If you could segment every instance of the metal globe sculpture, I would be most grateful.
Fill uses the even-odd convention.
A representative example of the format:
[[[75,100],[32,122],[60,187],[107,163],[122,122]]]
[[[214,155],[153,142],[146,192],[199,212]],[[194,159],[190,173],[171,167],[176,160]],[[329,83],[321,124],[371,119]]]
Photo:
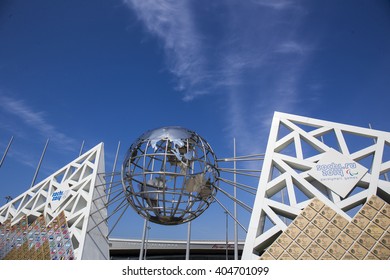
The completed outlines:
[[[152,222],[165,225],[175,225],[185,223],[194,219],[200,215],[210,206],[217,191],[218,173],[216,157],[210,145],[200,136],[195,132],[179,127],[165,127],[148,131],[134,142],[129,149],[122,167],[122,184],[128,202],[137,213]]]

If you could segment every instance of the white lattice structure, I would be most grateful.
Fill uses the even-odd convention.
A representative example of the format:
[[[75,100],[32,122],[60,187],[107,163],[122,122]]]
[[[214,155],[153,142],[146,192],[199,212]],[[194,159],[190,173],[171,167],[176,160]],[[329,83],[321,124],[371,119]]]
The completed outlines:
[[[273,119],[264,162],[243,253],[243,259],[257,259],[259,254],[264,251],[302,210],[312,198],[316,197],[350,222],[354,210],[367,201],[373,195],[377,195],[388,201],[390,196],[390,183],[387,178],[390,167],[390,156],[387,150],[390,145],[390,133],[364,128],[292,115],[276,112]],[[317,167],[332,154],[336,154],[336,158],[342,157],[346,160],[350,159],[351,163],[361,166],[358,172],[352,173],[353,176],[360,172],[359,177],[355,176],[356,181],[351,184],[345,181],[345,188],[342,184],[339,191],[332,189],[332,183],[321,183],[319,178],[315,179],[313,174],[323,166],[333,163],[328,160],[326,164]],[[334,180],[345,180],[339,176]]]
[[[10,220],[12,224],[16,224],[23,216],[27,216],[29,222],[42,215],[44,216],[46,225],[50,224],[62,211],[65,215],[74,252],[75,259],[109,259],[109,248],[107,238],[108,227],[105,221],[107,216],[107,211],[105,205],[105,181],[102,174],[104,173],[104,154],[103,143],[101,143],[79,157],[44,180],[34,186],[2,207],[0,209],[0,224]]]

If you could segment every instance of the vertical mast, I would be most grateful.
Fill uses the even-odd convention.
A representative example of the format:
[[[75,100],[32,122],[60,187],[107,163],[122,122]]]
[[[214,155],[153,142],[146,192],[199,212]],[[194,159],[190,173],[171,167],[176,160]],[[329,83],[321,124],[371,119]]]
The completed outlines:
[[[32,182],[30,187],[31,189],[34,185],[40,169],[42,162],[46,152],[47,147],[49,143],[49,139],[47,139],[46,143],[43,150],[42,154],[36,169]]]
[[[0,162],[0,169],[4,161],[10,147],[12,143],[14,137],[12,136],[7,146],[2,158]]]
[[[235,220],[234,225],[234,260],[238,260],[238,234],[237,215],[237,189],[236,182],[237,184],[236,171],[236,140],[237,139],[233,138],[233,152],[234,162],[233,160],[234,166],[234,216]]]

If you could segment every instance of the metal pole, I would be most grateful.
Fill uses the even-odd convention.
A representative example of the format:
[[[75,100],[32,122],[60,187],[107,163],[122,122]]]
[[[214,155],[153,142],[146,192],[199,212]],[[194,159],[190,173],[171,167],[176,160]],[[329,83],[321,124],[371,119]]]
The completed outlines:
[[[185,260],[189,260],[190,258],[190,250],[191,232],[191,221],[188,222],[187,231],[187,236],[186,249],[186,253]],[[190,194],[191,196],[189,198],[188,203],[192,203],[192,191]],[[194,162],[192,162],[192,170],[191,174],[193,174],[195,169],[194,168]],[[192,204],[191,206],[190,210],[192,210]]]
[[[239,221],[235,219],[235,218],[230,212],[217,198],[217,197],[214,196],[215,201],[229,214],[229,216],[233,218],[243,230],[247,233],[248,231]]]
[[[148,245],[149,236],[151,227],[149,226],[148,225],[147,230],[145,245],[144,254],[144,258],[142,259],[146,260]]]
[[[190,259],[190,247],[191,231],[191,221],[188,222],[188,228],[187,226],[188,230],[187,236],[186,251],[186,255],[185,259],[188,260]]]
[[[80,157],[82,155],[83,147],[84,149],[85,140],[83,140],[82,143],[79,154]]]
[[[47,147],[49,143],[49,139],[47,139],[46,143],[44,148],[40,159],[35,172],[30,188],[32,188],[34,185],[39,172],[39,170],[41,166],[42,162],[46,152]]]
[[[0,167],[1,167],[4,161],[10,147],[14,137],[12,136],[7,146],[3,156],[0,162]]]
[[[116,167],[118,156],[120,148],[120,141],[118,141],[118,143],[115,159],[114,161],[112,173],[110,182],[107,196],[107,201],[111,200],[110,199],[112,184],[113,184],[114,174]]]
[[[236,221],[237,219],[237,188],[236,184],[237,182],[236,173],[234,173],[234,215],[235,219],[234,224],[234,260],[238,260],[238,226]],[[237,139],[233,138],[233,143],[234,147],[233,152],[234,159],[236,159],[236,140]],[[234,160],[234,165],[233,167],[236,172],[236,160]]]
[[[146,236],[146,232],[148,225],[148,221],[146,218],[144,221],[144,225],[142,238],[141,247],[140,249],[139,260],[143,260],[144,253],[144,249]]]
[[[228,214],[225,210],[226,220],[226,260],[228,260],[229,259],[228,254],[228,249],[229,241],[228,237],[229,239],[228,234]]]

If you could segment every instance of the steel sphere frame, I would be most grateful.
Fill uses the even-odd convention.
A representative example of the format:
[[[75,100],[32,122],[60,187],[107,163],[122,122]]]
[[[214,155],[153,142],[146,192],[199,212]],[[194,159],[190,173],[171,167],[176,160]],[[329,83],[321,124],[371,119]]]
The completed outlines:
[[[217,191],[219,174],[216,157],[210,145],[200,135],[186,129],[177,127],[166,127],[146,132],[130,147],[122,167],[122,183],[127,200],[137,213],[152,222],[165,225],[174,225],[189,222],[203,213],[213,202]]]

